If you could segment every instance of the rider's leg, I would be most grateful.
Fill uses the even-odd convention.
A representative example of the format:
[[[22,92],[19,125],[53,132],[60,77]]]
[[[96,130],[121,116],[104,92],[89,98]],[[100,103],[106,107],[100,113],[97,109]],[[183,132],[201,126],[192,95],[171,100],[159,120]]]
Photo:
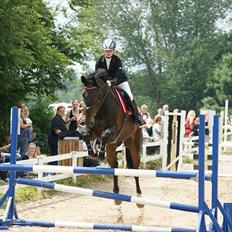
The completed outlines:
[[[119,88],[124,90],[128,95],[129,96],[132,103],[132,111],[134,112],[132,112],[135,118],[136,122],[139,126],[140,127],[141,127],[146,124],[138,110],[137,104],[136,103],[134,99],[133,100],[133,95],[130,88],[129,84],[126,80],[125,82],[120,83],[122,84],[117,85]]]

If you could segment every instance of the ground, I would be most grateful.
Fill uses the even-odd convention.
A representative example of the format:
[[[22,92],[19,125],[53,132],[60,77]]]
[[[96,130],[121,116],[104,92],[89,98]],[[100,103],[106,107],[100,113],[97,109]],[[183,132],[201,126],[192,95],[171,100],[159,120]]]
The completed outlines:
[[[136,204],[123,202],[120,206],[115,205],[113,200],[59,193],[51,198],[35,202],[19,204],[17,207],[21,219],[36,219],[56,221],[71,221],[91,223],[100,223],[149,226],[174,227],[196,228],[198,218],[197,214],[167,209],[158,208],[153,206],[146,206],[142,209],[137,208]],[[172,202],[194,204],[196,205],[198,200],[197,194],[198,182],[193,180],[181,180],[157,178],[141,178],[141,186],[143,193],[143,197]],[[8,231],[39,232],[87,232],[92,230],[75,229],[71,228],[62,228],[14,227]],[[231,195],[232,183],[231,179],[224,178],[219,180],[219,197],[222,202],[232,202],[232,193]],[[133,177],[119,177],[121,193],[131,195],[135,195],[135,186]],[[220,164],[220,173],[223,169],[223,173],[232,173],[231,169],[232,161],[231,156],[222,157]],[[112,191],[112,181],[107,179],[107,182],[93,186],[91,188],[106,191]],[[206,182],[206,188],[207,202],[210,202],[210,182]]]

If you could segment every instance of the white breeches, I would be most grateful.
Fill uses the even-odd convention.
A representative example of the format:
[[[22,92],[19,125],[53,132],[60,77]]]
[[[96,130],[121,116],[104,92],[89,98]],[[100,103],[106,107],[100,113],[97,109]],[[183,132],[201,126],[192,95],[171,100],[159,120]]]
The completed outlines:
[[[124,81],[126,82],[123,82],[120,84],[116,86],[119,87],[119,88],[124,90],[129,96],[132,102],[133,100],[133,95],[130,88],[128,81]]]

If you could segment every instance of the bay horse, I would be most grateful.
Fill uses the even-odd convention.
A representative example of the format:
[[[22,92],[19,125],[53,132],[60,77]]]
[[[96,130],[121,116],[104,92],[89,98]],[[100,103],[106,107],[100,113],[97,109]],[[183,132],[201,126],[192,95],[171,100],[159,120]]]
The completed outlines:
[[[100,138],[105,145],[106,143],[106,158],[109,164],[113,168],[118,168],[118,164],[116,150],[123,142],[126,148],[126,156],[127,168],[132,169],[138,169],[140,164],[140,152],[143,138],[141,128],[139,128],[132,115],[128,115],[124,113],[118,97],[114,94],[113,87],[108,86],[106,82],[101,77],[108,74],[102,70],[100,73],[92,74],[86,77],[82,76],[81,80],[84,85],[83,99],[86,105],[86,115],[85,124],[89,131],[90,139]],[[113,193],[119,193],[118,177],[114,175],[113,180],[114,185],[113,188]],[[139,182],[139,177],[134,177],[135,179],[137,196],[142,194]]]

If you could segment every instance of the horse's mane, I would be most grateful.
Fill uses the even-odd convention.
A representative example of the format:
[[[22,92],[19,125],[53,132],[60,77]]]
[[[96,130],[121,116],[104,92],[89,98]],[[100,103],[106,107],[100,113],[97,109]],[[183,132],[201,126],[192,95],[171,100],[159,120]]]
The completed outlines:
[[[108,71],[102,68],[100,68],[96,70],[96,72],[91,73],[86,77],[82,76],[82,81],[86,87],[91,87],[98,86],[100,84],[103,88],[103,84],[107,82],[105,81],[108,80],[109,76],[108,72],[106,72]]]
[[[105,81],[106,79],[107,81],[107,77],[109,77],[109,75],[108,71],[102,68],[98,68],[95,73],[94,76],[95,78],[99,78]]]

